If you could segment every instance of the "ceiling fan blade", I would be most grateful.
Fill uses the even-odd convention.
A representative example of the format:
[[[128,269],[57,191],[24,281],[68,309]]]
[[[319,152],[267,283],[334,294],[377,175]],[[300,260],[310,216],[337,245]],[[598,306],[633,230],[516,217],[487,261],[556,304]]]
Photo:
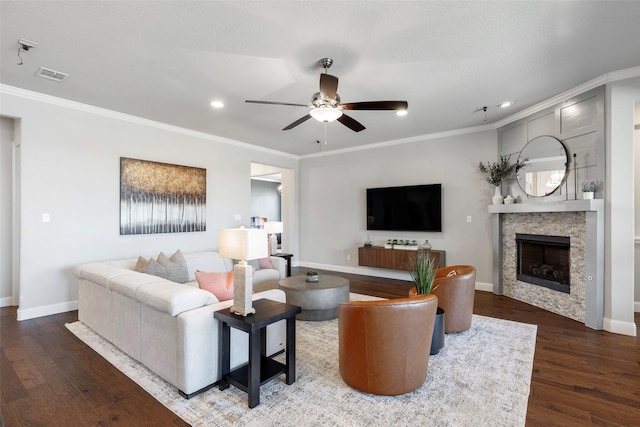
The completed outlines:
[[[320,75],[320,94],[323,99],[328,99],[333,100],[336,98],[338,85],[338,77],[331,75],[325,73]]]
[[[351,117],[346,115],[347,114],[342,114],[337,120],[347,127],[356,132],[359,132],[367,128]]]
[[[307,114],[284,128],[281,130],[289,130],[295,127],[311,118],[311,114]]]
[[[344,110],[405,110],[409,107],[407,101],[370,101],[368,102],[363,102],[347,103],[341,104],[338,106]]]
[[[267,104],[272,105],[276,105],[295,106],[308,107],[308,105],[304,104],[285,103],[281,102],[266,101],[252,100],[245,100],[245,103]]]

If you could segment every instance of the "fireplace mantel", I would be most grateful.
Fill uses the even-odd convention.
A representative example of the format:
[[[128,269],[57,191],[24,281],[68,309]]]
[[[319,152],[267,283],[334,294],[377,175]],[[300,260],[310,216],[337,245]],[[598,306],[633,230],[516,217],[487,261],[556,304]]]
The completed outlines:
[[[504,269],[503,224],[503,216],[514,214],[522,214],[524,220],[524,215],[540,213],[548,218],[548,213],[557,213],[584,212],[584,224],[586,232],[583,263],[585,267],[583,280],[585,293],[584,298],[584,321],[586,326],[596,329],[603,329],[604,309],[604,199],[589,199],[587,200],[577,200],[515,203],[516,204],[488,205],[488,212],[493,214],[493,293],[501,295],[505,293],[503,288],[504,282],[503,273]]]
[[[586,200],[574,200],[547,202],[529,202],[509,204],[493,205],[489,205],[488,212],[493,214],[508,213],[522,213],[545,212],[566,212],[589,211],[603,212],[604,206],[604,199],[588,199]]]

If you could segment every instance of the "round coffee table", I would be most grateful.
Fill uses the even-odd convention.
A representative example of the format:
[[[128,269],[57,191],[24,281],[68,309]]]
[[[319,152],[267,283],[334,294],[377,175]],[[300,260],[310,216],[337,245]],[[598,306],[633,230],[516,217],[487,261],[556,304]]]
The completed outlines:
[[[338,306],[341,302],[349,300],[349,292],[350,288],[348,279],[342,277],[329,275],[320,275],[318,282],[307,282],[305,274],[286,278],[279,281],[279,286],[286,294],[287,303],[301,307],[302,311],[295,317],[299,320],[317,321],[334,319],[338,317]]]

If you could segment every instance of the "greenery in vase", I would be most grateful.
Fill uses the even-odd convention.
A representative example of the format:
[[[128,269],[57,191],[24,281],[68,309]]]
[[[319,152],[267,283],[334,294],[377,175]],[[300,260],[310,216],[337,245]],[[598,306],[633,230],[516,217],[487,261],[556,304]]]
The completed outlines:
[[[318,272],[314,271],[309,271],[308,273],[307,271],[307,276],[317,276],[318,274]]]
[[[428,294],[431,292],[436,273],[436,265],[434,259],[430,256],[428,251],[418,250],[415,258],[412,264],[410,273],[418,294]]]
[[[595,190],[595,183],[592,181],[583,181],[581,185],[582,185],[582,191],[585,192],[594,192]]]
[[[510,161],[510,156],[501,155],[498,162],[488,162],[485,164],[481,162],[479,164],[479,169],[488,183],[494,186],[498,186],[506,178],[524,168],[527,164],[528,159],[518,159],[517,162],[512,164]]]

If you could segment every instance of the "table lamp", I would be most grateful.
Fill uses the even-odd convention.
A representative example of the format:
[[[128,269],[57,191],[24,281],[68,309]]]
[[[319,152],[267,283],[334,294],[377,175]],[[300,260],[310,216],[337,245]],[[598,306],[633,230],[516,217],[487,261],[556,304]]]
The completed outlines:
[[[219,253],[222,257],[234,259],[239,261],[234,267],[234,297],[233,304],[230,310],[232,313],[246,316],[256,312],[252,305],[252,267],[245,262],[249,260],[267,257],[268,253],[266,234],[265,229],[246,229],[242,227],[235,229],[227,229],[219,230],[218,238],[219,242]]]
[[[276,233],[283,233],[283,223],[279,221],[268,221],[264,223],[264,228],[269,235],[268,242],[269,240],[269,255],[274,255],[277,251],[277,238]]]

